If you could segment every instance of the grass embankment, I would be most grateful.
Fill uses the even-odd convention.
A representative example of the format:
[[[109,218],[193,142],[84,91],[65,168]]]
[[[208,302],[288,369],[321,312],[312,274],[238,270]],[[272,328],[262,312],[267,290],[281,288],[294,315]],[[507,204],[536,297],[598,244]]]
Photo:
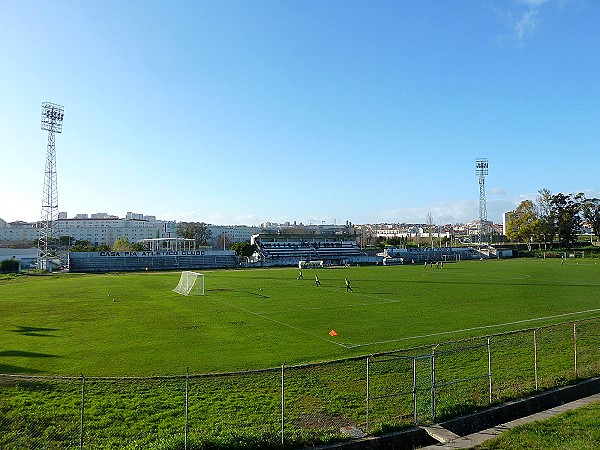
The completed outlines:
[[[498,437],[475,448],[479,450],[592,450],[600,449],[600,401],[584,407],[563,413],[555,417],[546,420],[534,422],[517,427],[503,433]]]

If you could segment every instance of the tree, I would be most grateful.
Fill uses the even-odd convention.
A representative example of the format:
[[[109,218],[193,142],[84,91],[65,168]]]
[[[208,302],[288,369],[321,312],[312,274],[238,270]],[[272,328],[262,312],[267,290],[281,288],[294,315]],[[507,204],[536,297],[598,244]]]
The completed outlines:
[[[226,234],[225,233],[221,233],[215,240],[214,244],[214,248],[217,249],[225,249],[231,247],[232,243],[232,241],[230,237]]]
[[[582,207],[582,212],[583,218],[591,225],[594,236],[600,237],[600,199],[596,198],[589,199],[584,199]]]
[[[553,240],[556,233],[554,212],[552,205],[552,194],[547,188],[543,188],[538,191],[537,202],[537,211],[539,219],[539,227],[538,232],[540,241],[544,241],[544,249],[547,249],[547,244],[552,245]]]
[[[60,245],[64,247],[68,247],[72,246],[75,242],[76,240],[74,237],[70,236],[59,236],[58,240],[59,244]]]
[[[399,246],[403,245],[403,241],[401,237],[391,237],[393,238],[389,238],[383,241],[385,246],[399,247]]]
[[[89,241],[85,240],[79,240],[74,243],[74,244],[70,249],[71,252],[93,252],[96,250],[95,248]]]
[[[180,222],[176,227],[176,232],[177,236],[187,239],[194,239],[196,242],[196,244],[204,246],[207,245],[212,233],[208,230],[207,225],[203,222]]]
[[[374,233],[372,228],[373,227],[364,225],[361,230],[361,247],[364,248],[371,246],[374,235]]]
[[[134,251],[144,251],[148,250],[148,246],[142,243],[138,242],[135,243],[131,245]]]
[[[433,239],[433,233],[434,221],[431,212],[428,212],[426,216],[426,222],[428,230],[428,233],[431,240],[431,248],[435,247],[434,246]]]
[[[232,244],[230,249],[235,251],[237,256],[243,256],[250,257],[257,250],[257,246],[248,242],[237,242],[237,243]]]
[[[418,244],[411,240],[406,240],[405,242],[405,246],[408,248],[418,248]]]
[[[115,240],[115,241],[112,247],[113,252],[114,251],[133,251],[133,246],[129,241],[129,240],[125,238],[120,237]]]
[[[539,223],[540,223],[535,206],[531,200],[524,200],[519,205],[514,212],[510,213],[507,225],[507,237],[511,240],[526,242],[529,251],[531,249],[533,238],[539,234]]]
[[[576,194],[566,194],[558,193],[552,197],[552,209],[556,222],[556,230],[559,240],[559,245],[564,248],[570,248],[573,243],[577,241],[577,234],[581,226],[581,216],[580,214],[584,197],[582,193]]]

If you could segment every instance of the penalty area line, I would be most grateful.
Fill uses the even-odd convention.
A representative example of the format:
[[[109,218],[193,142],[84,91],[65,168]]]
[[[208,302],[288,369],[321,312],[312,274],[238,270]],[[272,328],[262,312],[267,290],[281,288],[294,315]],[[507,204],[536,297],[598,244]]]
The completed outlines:
[[[220,300],[212,298],[214,300],[228,306],[232,308],[235,308],[246,313],[291,329],[310,336],[316,338],[343,348],[353,348],[343,343],[342,343],[331,340],[307,331],[292,325],[282,322],[259,313],[254,312],[245,308]]]
[[[396,339],[351,345],[346,345],[343,347],[350,349],[365,347],[375,345],[391,343],[424,338],[447,335],[469,331],[481,330],[519,324],[524,323],[544,320],[594,312],[599,312],[600,308],[596,309],[592,309],[588,310],[543,317],[528,319],[498,324],[481,326],[449,331],[400,338]]]

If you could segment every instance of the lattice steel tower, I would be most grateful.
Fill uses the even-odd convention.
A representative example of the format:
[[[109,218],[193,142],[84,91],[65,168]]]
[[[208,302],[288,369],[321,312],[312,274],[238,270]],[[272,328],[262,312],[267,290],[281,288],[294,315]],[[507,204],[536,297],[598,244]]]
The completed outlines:
[[[39,234],[38,247],[38,268],[45,270],[51,270],[50,257],[54,255],[48,245],[52,245],[52,230],[58,218],[58,198],[56,168],[55,133],[61,133],[64,114],[64,107],[59,105],[48,102],[42,103],[41,125],[41,129],[48,131],[47,157],[46,159],[41,216],[41,229]]]
[[[485,176],[488,175],[489,164],[487,158],[476,159],[476,174],[478,175],[479,189],[479,216],[478,231],[479,243],[483,243],[483,238],[487,231],[487,212],[485,190]]]

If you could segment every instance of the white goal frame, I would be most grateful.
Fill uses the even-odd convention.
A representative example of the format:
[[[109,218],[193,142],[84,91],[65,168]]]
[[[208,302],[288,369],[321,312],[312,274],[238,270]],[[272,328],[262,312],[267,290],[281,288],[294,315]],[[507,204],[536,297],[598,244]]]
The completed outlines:
[[[179,282],[177,286],[173,291],[180,294],[185,296],[194,295],[205,295],[205,291],[204,274],[191,271],[182,271]],[[198,282],[198,279],[200,279],[200,286],[197,286]]]
[[[319,268],[323,268],[324,266],[324,261],[322,260],[300,260],[298,264],[298,268],[301,269]]]

